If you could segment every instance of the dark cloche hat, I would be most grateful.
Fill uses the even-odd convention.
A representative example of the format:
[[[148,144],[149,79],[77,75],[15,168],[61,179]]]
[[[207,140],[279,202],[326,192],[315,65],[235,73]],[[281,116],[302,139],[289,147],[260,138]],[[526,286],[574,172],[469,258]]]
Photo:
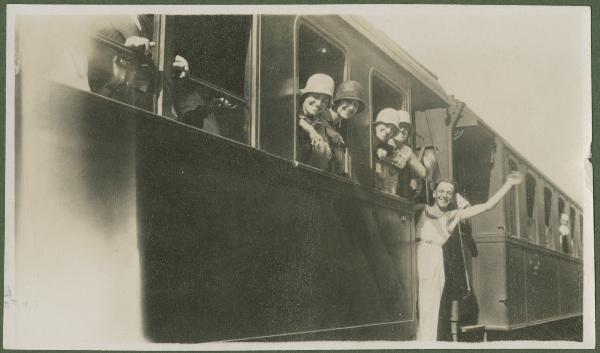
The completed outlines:
[[[348,99],[355,100],[359,102],[358,113],[362,112],[365,108],[365,104],[362,95],[363,90],[362,86],[359,82],[351,80],[347,80],[338,85],[334,97],[333,102],[335,103],[340,100],[344,99]]]

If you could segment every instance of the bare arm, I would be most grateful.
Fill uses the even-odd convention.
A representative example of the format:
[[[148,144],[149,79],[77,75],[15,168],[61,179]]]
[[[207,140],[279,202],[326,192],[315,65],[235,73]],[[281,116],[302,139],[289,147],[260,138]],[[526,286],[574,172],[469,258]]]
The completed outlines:
[[[456,213],[449,226],[449,230],[453,230],[458,222],[476,216],[493,208],[506,194],[513,186],[521,183],[523,179],[523,175],[518,172],[513,172],[508,176],[506,181],[498,191],[484,203],[461,209],[454,211]]]
[[[470,218],[487,211],[493,208],[505,195],[513,186],[507,182],[491,197],[484,203],[475,205],[462,210],[458,215],[461,219],[466,219]]]
[[[412,154],[409,162],[411,167],[419,178],[425,178],[427,174],[426,168],[424,166],[417,158],[417,157],[413,152]]]

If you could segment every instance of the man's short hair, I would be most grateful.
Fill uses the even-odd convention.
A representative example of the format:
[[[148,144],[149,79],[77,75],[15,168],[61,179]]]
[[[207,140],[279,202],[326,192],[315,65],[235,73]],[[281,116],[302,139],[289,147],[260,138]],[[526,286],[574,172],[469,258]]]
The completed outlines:
[[[456,194],[458,189],[458,186],[456,181],[452,179],[446,178],[440,178],[442,179],[438,179],[434,184],[434,186],[433,190],[435,191],[439,185],[439,184],[444,183],[448,183],[452,185],[454,189],[454,194]]]

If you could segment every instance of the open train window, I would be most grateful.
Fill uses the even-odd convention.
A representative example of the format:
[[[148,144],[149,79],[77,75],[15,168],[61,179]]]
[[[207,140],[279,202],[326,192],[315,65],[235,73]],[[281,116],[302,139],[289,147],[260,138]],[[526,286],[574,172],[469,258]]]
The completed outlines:
[[[506,229],[508,234],[513,236],[517,236],[520,234],[518,226],[518,213],[519,207],[517,192],[518,194],[518,186],[510,190],[506,196],[506,221]],[[513,158],[508,158],[508,173],[506,174],[519,170],[516,162]]]
[[[560,216],[564,213],[565,205],[564,199],[563,199],[559,197],[558,204],[558,216],[560,219]]]
[[[154,37],[154,15],[115,15],[93,16],[86,19],[90,27],[84,31],[92,36],[87,55],[87,74],[90,89],[94,92],[109,98],[150,111],[154,111],[155,78],[158,73],[150,54],[140,48],[128,47],[124,46],[130,39],[136,37],[143,38],[147,41],[157,41]]]
[[[565,202],[563,198],[559,197],[558,200],[558,217],[559,223],[561,218],[561,217],[564,212],[565,214]]]
[[[370,96],[373,130],[373,142],[372,151],[375,173],[375,187],[380,190],[388,194],[408,197],[408,187],[410,180],[409,168],[405,167],[401,169],[387,162],[378,151],[381,149],[386,151],[386,157],[391,155],[393,148],[398,147],[394,140],[382,141],[375,130],[375,123],[379,112],[386,108],[392,108],[396,110],[406,109],[404,92],[399,88],[394,86],[375,71],[372,71],[370,86]],[[410,140],[404,143],[410,144]]]
[[[252,33],[253,15],[186,15],[184,16],[167,16],[166,21],[165,58],[164,62],[165,78],[163,114],[173,116],[178,120],[206,131],[244,143],[250,143],[251,130],[252,60]],[[189,65],[189,75],[182,79],[179,72],[171,67],[175,61],[181,62],[182,57]]]
[[[554,247],[554,243],[551,234],[550,220],[551,220],[552,196],[552,191],[548,187],[544,187],[544,221],[545,227],[544,231],[546,244],[550,247]]]
[[[526,190],[526,203],[527,225],[527,237],[531,240],[536,240],[537,229],[536,224],[535,210],[536,202],[536,185],[537,183],[535,177],[529,173],[527,173],[525,182]]]
[[[559,197],[558,200],[558,226],[557,224],[558,229],[557,234],[558,240],[558,244],[560,244],[561,250],[565,253],[570,253],[570,251],[568,239],[563,239],[562,234],[565,232],[561,230],[561,226],[563,217],[563,214],[567,214],[565,212],[565,202],[563,198]],[[565,216],[568,217],[568,215]]]
[[[337,133],[344,137],[348,138],[347,127],[344,123],[336,129],[328,117],[332,119],[328,111],[331,105],[331,101],[324,103],[309,94],[300,94],[297,98],[297,114],[304,119],[299,119],[296,127],[297,137],[296,159],[301,162],[323,170],[345,176],[349,176],[349,157],[345,146],[353,142],[344,140],[344,144],[339,143],[336,137],[331,137]],[[339,46],[306,23],[301,23],[298,29],[297,54],[298,80],[299,90],[304,88],[322,91],[327,84],[322,76],[317,80],[311,81],[310,87],[306,86],[310,77],[316,74],[326,74],[334,80],[334,86],[344,81],[346,74],[346,54]],[[321,136],[324,145],[313,145],[311,134],[315,133]],[[309,124],[312,128],[304,127],[303,123]]]

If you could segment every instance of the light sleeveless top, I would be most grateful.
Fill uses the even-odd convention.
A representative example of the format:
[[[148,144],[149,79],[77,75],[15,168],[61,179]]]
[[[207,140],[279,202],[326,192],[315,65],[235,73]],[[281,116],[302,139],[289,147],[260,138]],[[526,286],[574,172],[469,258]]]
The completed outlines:
[[[447,240],[450,235],[447,230],[448,211],[438,218],[431,216],[428,212],[428,208],[425,208],[416,226],[416,235],[417,241],[426,244],[433,244],[441,247]]]

